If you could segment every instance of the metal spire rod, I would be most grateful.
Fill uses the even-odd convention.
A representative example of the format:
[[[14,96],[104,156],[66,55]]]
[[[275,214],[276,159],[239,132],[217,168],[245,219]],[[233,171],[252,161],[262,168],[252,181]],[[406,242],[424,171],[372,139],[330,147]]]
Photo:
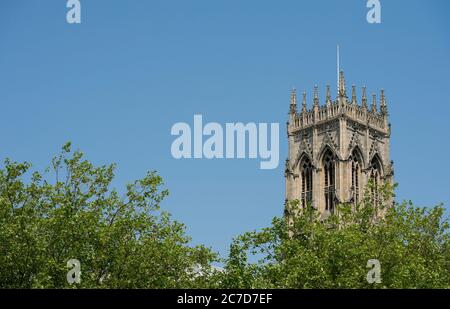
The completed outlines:
[[[339,76],[340,72],[340,60],[339,45],[337,45],[337,89],[339,94],[340,86],[339,82],[340,80]]]

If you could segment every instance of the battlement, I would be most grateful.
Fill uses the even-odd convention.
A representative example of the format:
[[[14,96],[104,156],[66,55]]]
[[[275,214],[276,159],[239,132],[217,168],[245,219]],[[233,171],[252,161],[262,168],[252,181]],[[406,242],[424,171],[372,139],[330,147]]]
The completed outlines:
[[[297,96],[295,88],[292,91],[291,96],[288,129],[291,133],[300,130],[329,121],[335,118],[344,117],[371,128],[389,135],[389,128],[387,104],[384,92],[384,90],[381,90],[380,99],[378,103],[375,93],[372,96],[372,101],[370,107],[368,107],[366,87],[362,87],[362,96],[359,105],[357,100],[355,86],[352,86],[352,94],[350,99],[347,97],[345,84],[344,73],[341,71],[339,75],[339,86],[337,98],[334,100],[331,99],[330,86],[327,86],[325,103],[321,105],[319,101],[318,86],[314,87],[313,103],[311,108],[308,109],[306,95],[304,91],[300,112],[297,109]]]

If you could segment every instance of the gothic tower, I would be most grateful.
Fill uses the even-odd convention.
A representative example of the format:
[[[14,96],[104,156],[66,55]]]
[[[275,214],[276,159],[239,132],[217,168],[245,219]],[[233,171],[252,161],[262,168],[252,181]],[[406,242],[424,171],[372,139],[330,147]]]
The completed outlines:
[[[318,87],[314,87],[312,107],[308,109],[306,95],[304,92],[299,113],[297,109],[297,95],[294,88],[291,94],[289,116],[287,127],[288,143],[289,147],[285,170],[286,184],[286,201],[299,200],[302,208],[309,203],[321,213],[323,217],[335,212],[338,204],[343,203],[355,203],[361,200],[368,182],[372,178],[375,187],[385,182],[393,182],[393,163],[390,159],[390,126],[386,99],[383,89],[380,94],[379,107],[377,105],[376,95],[373,95],[370,107],[368,106],[366,88],[362,88],[361,105],[357,102],[355,86],[352,87],[351,97],[348,98],[345,84],[344,73],[340,70],[337,97],[333,102],[330,92],[331,87],[327,86],[325,104],[321,105],[319,101]]]

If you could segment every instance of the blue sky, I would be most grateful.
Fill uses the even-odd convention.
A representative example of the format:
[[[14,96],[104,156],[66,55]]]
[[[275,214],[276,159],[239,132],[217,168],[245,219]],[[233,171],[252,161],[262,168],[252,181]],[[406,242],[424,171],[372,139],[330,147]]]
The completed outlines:
[[[225,255],[232,238],[240,233],[269,225],[272,217],[282,215],[284,196],[283,164],[287,150],[285,134],[290,89],[295,86],[299,92],[307,91],[310,105],[314,85],[318,84],[322,103],[326,84],[336,85],[336,44],[341,45],[341,66],[345,72],[347,85],[355,84],[358,88],[367,84],[369,94],[385,89],[390,111],[392,127],[391,154],[395,164],[395,178],[399,185],[398,200],[409,199],[422,206],[430,206],[441,202],[450,205],[449,122],[450,60],[450,1],[382,1],[382,24],[375,25],[366,23],[366,0],[331,1],[193,0],[128,1],[110,0],[82,1],[82,22],[79,26],[66,24],[66,0],[2,0],[0,4],[0,158],[10,157],[18,161],[32,161],[36,169],[43,170],[67,140],[84,152],[96,164],[118,163],[117,178],[113,184],[118,187],[144,176],[147,170],[158,170],[171,194],[162,206],[185,224],[195,243],[204,243]],[[181,121],[191,123],[196,112],[202,114],[205,122],[280,122],[280,166],[273,170],[259,170],[259,160],[174,160],[169,149],[174,138],[170,133],[171,125]]]

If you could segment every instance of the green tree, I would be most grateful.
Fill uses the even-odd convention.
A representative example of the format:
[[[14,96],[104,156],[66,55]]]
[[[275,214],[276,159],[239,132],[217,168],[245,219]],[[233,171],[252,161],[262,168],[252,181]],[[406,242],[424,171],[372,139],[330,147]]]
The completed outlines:
[[[191,247],[183,224],[172,220],[168,213],[160,210],[160,204],[168,193],[156,172],[150,172],[143,178],[128,185],[122,194],[112,188],[115,165],[95,166],[84,158],[80,151],[71,151],[70,143],[66,145],[44,173],[35,172],[30,174],[30,163],[18,163],[7,160],[0,172],[0,288],[252,288],[450,288],[450,242],[448,217],[444,217],[444,207],[422,208],[416,207],[410,202],[391,205],[393,188],[387,186],[381,190],[381,198],[375,206],[371,194],[374,188],[370,185],[363,201],[356,205],[339,205],[336,213],[324,219],[310,206],[300,211],[298,200],[286,204],[286,217],[274,218],[271,227],[238,236],[231,244],[229,256],[224,260],[224,271],[216,271],[210,264],[219,260],[216,254],[203,246]],[[70,285],[66,277],[69,270],[66,262],[75,258],[81,262],[81,282]],[[381,265],[381,283],[369,283],[366,279],[368,271],[367,261],[377,259]]]
[[[315,209],[308,207],[299,213],[294,211],[300,208],[297,200],[286,204],[287,218],[275,218],[271,226],[262,230],[246,233],[236,238],[232,243],[225,267],[226,272],[218,279],[223,287],[230,288],[450,288],[450,243],[448,217],[444,219],[444,208],[440,206],[429,208],[417,208],[410,202],[391,205],[393,189],[386,185],[379,206],[375,207],[373,201],[370,197],[371,187],[367,189],[366,199],[357,205],[339,205],[337,212],[326,219],[321,218]],[[381,265],[381,283],[369,283],[366,278],[369,271],[367,264],[370,259],[377,259]],[[258,261],[248,262],[252,259]]]
[[[150,172],[143,178],[128,185],[122,197],[111,185],[114,175],[114,165],[96,167],[84,158],[80,151],[72,152],[69,142],[63,148],[61,154],[53,159],[51,166],[44,174],[36,172],[29,176],[30,164],[5,161],[4,168],[0,170],[0,288],[60,288],[71,287],[94,288],[183,288],[209,286],[208,276],[195,275],[199,267],[204,275],[212,271],[210,263],[218,258],[211,250],[201,246],[191,247],[183,224],[171,220],[169,214],[160,210],[160,204],[169,191],[161,189],[163,179],[154,172]],[[81,262],[81,283],[70,285],[67,281],[66,275],[69,270],[67,263],[72,258]]]

